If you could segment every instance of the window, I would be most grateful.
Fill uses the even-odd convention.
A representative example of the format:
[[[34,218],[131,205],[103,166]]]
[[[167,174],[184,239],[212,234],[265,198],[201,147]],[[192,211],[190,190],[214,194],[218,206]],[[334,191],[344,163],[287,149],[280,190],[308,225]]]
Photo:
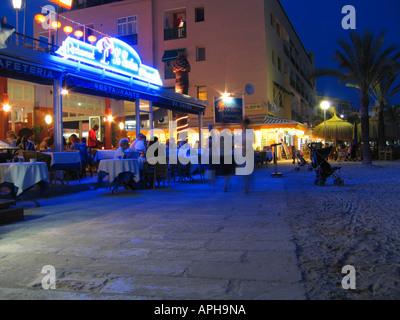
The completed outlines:
[[[196,61],[204,61],[206,60],[205,51],[205,47],[197,47],[196,50]]]
[[[275,65],[275,52],[276,51],[272,50],[272,64]]]
[[[278,70],[281,71],[282,71],[282,65],[281,67],[282,62],[281,64],[281,59],[278,55],[277,63],[278,61]]]
[[[128,35],[137,34],[137,16],[130,16],[132,17],[121,18],[117,20],[118,28],[118,36]]]
[[[204,13],[204,8],[195,8],[195,22],[201,22],[205,20]]]
[[[90,36],[94,34],[94,25],[92,24],[88,24],[90,25],[85,25],[85,42],[88,42],[89,35]]]
[[[197,89],[197,98],[201,100],[207,100],[207,91],[206,86],[198,86]]]
[[[276,24],[276,30],[279,37],[281,37],[281,27],[279,21],[277,21]]]
[[[173,68],[174,62],[177,60],[169,60],[165,62],[164,67],[164,78],[167,79],[173,79],[175,78],[175,74],[173,72]]]
[[[274,25],[274,15],[271,11],[270,16],[270,23],[273,28]]]

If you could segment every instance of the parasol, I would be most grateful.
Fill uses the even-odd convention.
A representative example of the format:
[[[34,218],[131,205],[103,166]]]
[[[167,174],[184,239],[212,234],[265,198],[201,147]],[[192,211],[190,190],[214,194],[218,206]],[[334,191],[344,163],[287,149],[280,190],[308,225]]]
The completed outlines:
[[[385,139],[388,140],[398,140],[400,137],[400,127],[394,122],[387,120],[384,121],[385,129]],[[379,117],[375,112],[374,116],[371,116],[369,120],[369,139],[372,140],[378,140],[379,136],[378,126],[379,120],[378,122]],[[359,127],[360,137],[362,136],[361,131],[361,123],[357,126]]]
[[[335,112],[332,118],[326,121],[326,139],[333,140],[339,140],[348,141],[352,140],[353,136],[353,125],[350,123],[337,117]],[[319,138],[324,138],[324,121],[322,123],[316,126],[314,130],[312,136]]]

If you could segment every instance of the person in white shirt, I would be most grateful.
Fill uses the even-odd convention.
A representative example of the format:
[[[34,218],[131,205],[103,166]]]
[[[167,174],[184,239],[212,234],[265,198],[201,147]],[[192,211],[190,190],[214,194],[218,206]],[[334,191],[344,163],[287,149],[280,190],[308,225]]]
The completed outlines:
[[[142,134],[139,134],[137,139],[131,143],[130,149],[135,151],[144,152],[146,151],[146,146],[145,142],[146,136]]]
[[[128,150],[129,152],[129,140],[125,138],[119,141],[119,148],[118,148],[116,153],[114,157],[114,159],[123,159],[125,158],[125,154]]]

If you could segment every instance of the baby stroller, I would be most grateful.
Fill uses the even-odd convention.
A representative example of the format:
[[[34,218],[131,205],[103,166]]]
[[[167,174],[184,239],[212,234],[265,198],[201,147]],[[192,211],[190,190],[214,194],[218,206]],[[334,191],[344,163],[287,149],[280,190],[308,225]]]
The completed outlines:
[[[303,155],[299,154],[301,153],[299,152],[296,153],[297,162],[298,166],[295,169],[295,171],[299,171],[301,168],[306,166],[308,167],[308,171],[312,171],[313,169],[312,165],[304,159]]]
[[[308,145],[311,151],[312,167],[316,169],[316,178],[314,182],[315,184],[320,186],[324,186],[328,177],[334,177],[334,185],[344,185],[344,181],[337,172],[342,167],[333,167],[328,163],[327,159],[333,148],[333,145],[325,148],[321,148],[321,144],[312,143]]]

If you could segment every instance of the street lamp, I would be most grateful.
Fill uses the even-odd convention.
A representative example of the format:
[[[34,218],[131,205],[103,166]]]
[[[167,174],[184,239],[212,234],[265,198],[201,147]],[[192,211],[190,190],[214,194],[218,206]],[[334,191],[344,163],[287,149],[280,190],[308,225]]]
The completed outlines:
[[[18,33],[19,28],[18,25],[19,25],[18,20],[18,14],[20,9],[21,11],[22,7],[22,0],[12,0],[13,8],[15,9],[16,13],[16,33]],[[16,39],[16,43],[18,46],[18,34],[17,34]]]
[[[327,111],[330,107],[330,103],[327,101],[322,101],[321,103],[321,107],[324,111],[324,143],[326,143],[326,109]]]

